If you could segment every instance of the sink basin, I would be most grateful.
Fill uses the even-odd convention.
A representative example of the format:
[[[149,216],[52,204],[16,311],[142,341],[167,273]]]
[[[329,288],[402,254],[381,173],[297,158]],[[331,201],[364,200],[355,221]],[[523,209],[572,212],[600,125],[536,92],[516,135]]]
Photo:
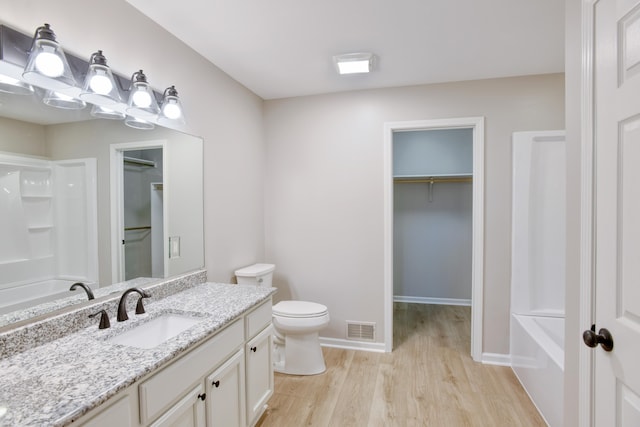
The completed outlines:
[[[145,349],[150,349],[159,345],[185,331],[200,322],[203,318],[173,313],[165,313],[122,333],[108,339],[107,342]]]

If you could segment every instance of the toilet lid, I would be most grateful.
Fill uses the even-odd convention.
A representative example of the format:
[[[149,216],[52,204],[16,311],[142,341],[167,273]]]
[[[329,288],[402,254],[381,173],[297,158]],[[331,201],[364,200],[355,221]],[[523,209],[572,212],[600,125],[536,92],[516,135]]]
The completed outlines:
[[[327,313],[327,307],[321,304],[304,301],[282,301],[273,306],[273,314],[278,316],[299,318],[312,317],[317,317]]]

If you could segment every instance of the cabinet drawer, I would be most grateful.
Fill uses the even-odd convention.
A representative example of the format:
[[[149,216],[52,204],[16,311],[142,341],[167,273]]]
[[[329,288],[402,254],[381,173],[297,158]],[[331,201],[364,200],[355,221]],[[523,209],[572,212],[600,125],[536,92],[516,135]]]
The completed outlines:
[[[196,383],[211,370],[221,363],[232,353],[243,344],[243,322],[242,318],[220,332],[198,347],[159,372],[139,386],[140,408],[141,423],[145,424],[154,419],[169,407],[177,399],[183,395]]]
[[[256,309],[250,313],[246,317],[246,338],[247,340],[252,338],[269,324],[271,323],[272,317],[272,307],[271,298]]]

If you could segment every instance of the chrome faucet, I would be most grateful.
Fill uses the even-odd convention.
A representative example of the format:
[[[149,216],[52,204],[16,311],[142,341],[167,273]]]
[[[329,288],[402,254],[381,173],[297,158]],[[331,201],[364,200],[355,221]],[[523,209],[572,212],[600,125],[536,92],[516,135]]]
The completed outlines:
[[[95,299],[94,295],[90,287],[87,285],[81,282],[77,282],[70,286],[72,287],[68,290],[73,291],[78,287],[80,287],[84,289],[87,294],[89,300],[91,300]]]
[[[117,314],[117,321],[119,322],[128,320],[128,316],[126,310],[126,299],[128,294],[134,292],[138,293],[140,296],[136,306],[136,314],[140,314],[145,313],[144,307],[142,301],[143,298],[147,298],[151,296],[143,290],[136,288],[130,288],[123,293],[119,302]]]

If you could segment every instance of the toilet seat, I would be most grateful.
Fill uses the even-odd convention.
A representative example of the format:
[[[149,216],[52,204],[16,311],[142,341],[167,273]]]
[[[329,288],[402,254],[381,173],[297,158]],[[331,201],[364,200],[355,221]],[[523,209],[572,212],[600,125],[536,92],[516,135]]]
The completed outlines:
[[[291,318],[312,318],[324,316],[328,313],[327,307],[321,304],[304,301],[281,301],[272,307],[273,314],[277,316]]]

